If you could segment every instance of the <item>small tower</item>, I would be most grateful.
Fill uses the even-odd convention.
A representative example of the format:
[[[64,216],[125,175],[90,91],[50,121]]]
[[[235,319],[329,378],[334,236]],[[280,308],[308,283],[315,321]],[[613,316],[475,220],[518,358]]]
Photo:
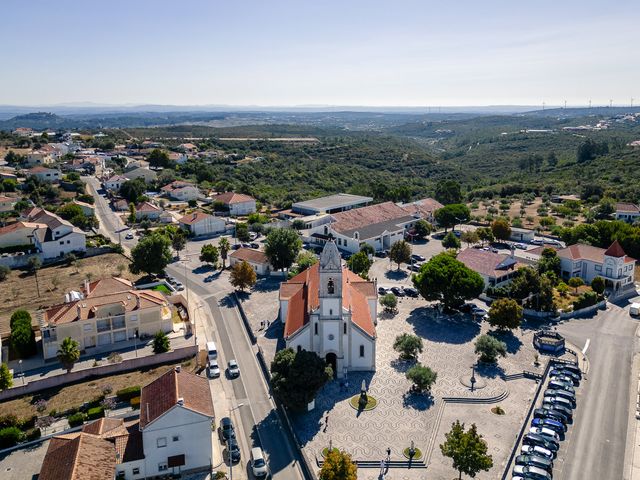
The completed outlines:
[[[341,257],[337,247],[334,241],[327,241],[320,256],[319,265],[319,294],[321,310],[321,315],[327,317],[339,316],[341,312],[342,296],[342,266]]]

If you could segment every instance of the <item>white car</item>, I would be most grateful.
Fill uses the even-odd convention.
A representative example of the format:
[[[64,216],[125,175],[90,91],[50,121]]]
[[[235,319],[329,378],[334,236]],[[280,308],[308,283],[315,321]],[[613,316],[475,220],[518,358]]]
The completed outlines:
[[[513,475],[512,480],[514,478],[547,480],[551,480],[551,476],[548,472],[543,469],[533,466],[516,465],[513,470]]]
[[[130,232],[126,234],[125,238],[126,240],[130,240],[134,239],[134,234],[131,232]]]
[[[530,445],[522,445],[521,449],[521,453],[527,455],[536,455],[551,460],[554,458],[554,453],[549,450],[543,447]]]
[[[216,360],[210,360],[209,366],[208,369],[208,374],[209,378],[216,378],[220,377],[220,372],[221,374],[220,368]]]
[[[530,433],[540,435],[558,443],[560,442],[560,438],[556,432],[551,429],[544,427],[531,427],[529,431]]]

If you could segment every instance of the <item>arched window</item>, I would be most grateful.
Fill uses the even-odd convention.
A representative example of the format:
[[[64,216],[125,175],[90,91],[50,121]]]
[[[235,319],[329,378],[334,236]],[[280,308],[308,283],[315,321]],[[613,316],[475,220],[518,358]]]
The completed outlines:
[[[334,282],[332,278],[330,278],[327,284],[327,290],[328,294],[334,294],[335,289],[334,284]]]

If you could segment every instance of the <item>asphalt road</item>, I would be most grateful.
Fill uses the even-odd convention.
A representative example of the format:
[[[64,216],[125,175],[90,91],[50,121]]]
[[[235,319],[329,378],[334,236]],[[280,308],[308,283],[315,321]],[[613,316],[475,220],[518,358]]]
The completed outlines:
[[[558,331],[582,350],[588,344],[586,355],[589,360],[589,370],[582,382],[574,421],[563,448],[563,462],[558,462],[554,477],[562,480],[607,479],[625,479],[625,452],[631,415],[630,408],[631,388],[635,388],[637,382],[631,379],[633,355],[638,351],[638,342],[635,333],[639,323],[628,315],[628,310],[609,304],[607,310],[590,319],[575,319],[558,326]]]

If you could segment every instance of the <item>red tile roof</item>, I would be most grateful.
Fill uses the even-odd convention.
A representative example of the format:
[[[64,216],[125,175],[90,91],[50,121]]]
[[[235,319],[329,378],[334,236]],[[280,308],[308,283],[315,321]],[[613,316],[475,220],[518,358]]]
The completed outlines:
[[[187,225],[191,225],[207,219],[213,216],[200,211],[195,212],[191,213],[184,216],[179,219],[179,223]]]
[[[639,213],[640,211],[640,207],[632,203],[626,203],[620,202],[616,204],[616,212],[635,213]]]
[[[610,256],[613,257],[623,257],[626,255],[622,247],[616,239],[604,253],[604,255]]]
[[[491,252],[486,250],[472,248],[468,248],[458,253],[456,259],[463,263],[469,268],[487,277],[499,278],[515,270],[521,265],[514,261],[513,263],[506,268],[498,268],[503,262],[508,261],[510,255]]]
[[[625,254],[621,246],[620,246],[616,240],[607,250],[589,245],[581,244],[575,244],[562,249],[558,250],[558,255],[563,258],[574,260],[588,260],[597,263],[604,263],[604,256],[606,255],[616,257],[624,257],[624,262],[626,263],[635,262],[635,260]],[[613,253],[611,255],[607,252]]]
[[[397,219],[402,219],[415,212],[409,213],[403,208],[392,202],[386,202],[380,204],[372,205],[332,214],[335,221],[331,224],[331,228],[338,232],[342,232],[351,231],[374,224],[385,222]]]
[[[221,202],[227,205],[252,201],[256,200],[253,197],[243,194],[232,192],[227,192],[218,195],[213,198],[214,202],[215,201]]]
[[[435,211],[445,206],[433,198],[426,198],[414,202],[402,205],[402,207],[407,213],[412,214],[418,213],[423,217],[430,217]]]
[[[136,211],[139,212],[151,212],[160,211],[161,209],[155,205],[149,202],[145,201],[136,205]]]
[[[229,257],[233,258],[246,261],[250,263],[264,264],[268,263],[268,259],[265,253],[258,250],[253,249],[249,248],[241,248],[234,251]]]
[[[40,480],[113,480],[116,466],[116,452],[111,442],[93,435],[85,433],[75,433],[52,437],[43,461],[39,477]]]

